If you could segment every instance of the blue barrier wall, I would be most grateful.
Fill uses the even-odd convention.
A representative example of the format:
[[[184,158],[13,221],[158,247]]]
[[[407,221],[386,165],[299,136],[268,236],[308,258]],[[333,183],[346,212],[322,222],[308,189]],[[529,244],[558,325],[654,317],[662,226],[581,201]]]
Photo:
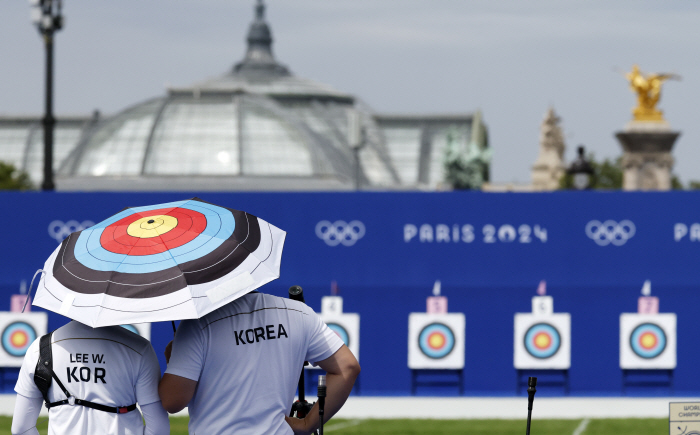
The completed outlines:
[[[620,394],[623,376],[619,367],[619,314],[636,311],[640,287],[646,278],[652,281],[652,294],[660,298],[661,311],[678,314],[678,364],[675,374],[675,394],[700,393],[700,377],[694,364],[700,357],[700,343],[693,326],[700,302],[700,192],[645,193],[563,192],[536,194],[487,194],[476,192],[444,193],[210,193],[202,195],[203,200],[253,213],[288,232],[282,263],[281,277],[260,290],[285,297],[289,285],[303,285],[309,305],[319,311],[321,297],[330,294],[330,282],[336,280],[344,298],[344,311],[361,314],[362,394],[409,394],[412,375],[407,367],[408,313],[423,311],[434,281],[439,278],[451,312],[466,313],[466,343],[465,390],[467,394],[514,394],[517,374],[513,366],[513,313],[530,311],[530,300],[540,280],[546,279],[556,312],[572,313],[572,362],[570,377],[572,394]],[[101,221],[125,207],[152,204],[187,198],[193,194],[149,193],[0,193],[0,227],[4,229],[0,261],[0,311],[9,309],[9,294],[17,293],[21,280],[28,281],[58,244],[65,222]],[[341,221],[360,221],[365,228],[362,237],[335,245],[322,221]],[[152,341],[159,355],[173,333],[169,324],[153,324]],[[67,320],[52,312],[49,323],[51,329],[61,326]],[[593,221],[615,223],[606,233]],[[455,388],[423,392],[455,394]],[[640,389],[639,394],[654,394],[658,390]]]

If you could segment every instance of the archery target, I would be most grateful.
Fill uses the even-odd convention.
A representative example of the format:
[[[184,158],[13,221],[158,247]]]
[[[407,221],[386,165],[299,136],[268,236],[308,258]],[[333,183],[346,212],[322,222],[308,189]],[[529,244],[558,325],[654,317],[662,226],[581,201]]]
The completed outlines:
[[[119,325],[122,327],[132,332],[145,338],[150,341],[151,335],[151,323],[141,323],[139,324],[125,324]]]
[[[570,313],[560,313],[543,315],[528,313],[516,313],[514,324],[514,368],[519,369],[570,369]]]
[[[460,369],[464,367],[465,337],[465,318],[463,313],[432,314],[426,313],[410,313],[409,321],[408,367],[412,369]]]
[[[622,313],[620,319],[620,367],[624,369],[673,369],[676,365],[676,315],[672,313],[656,314]]]
[[[320,315],[321,320],[339,337],[350,350],[358,361],[360,360],[360,316],[356,313],[343,313],[339,314],[323,312]],[[306,369],[314,369],[319,368],[310,364]]]
[[[543,359],[550,358],[555,355],[561,346],[561,337],[557,328],[548,323],[536,323],[529,328],[525,334],[524,341],[525,350],[533,357]]]
[[[440,359],[445,357],[454,350],[455,344],[455,337],[453,332],[447,325],[437,322],[425,326],[421,331],[418,338],[418,345],[421,352],[430,358],[436,359]]]
[[[2,351],[0,353],[0,367],[16,367],[21,366],[24,356],[32,343],[47,332],[47,317],[46,313],[10,313],[4,312],[0,314],[0,335]]]
[[[332,331],[338,335],[346,346],[349,346],[350,342],[350,340],[349,335],[347,331],[343,326],[336,323],[327,323],[327,325]]]

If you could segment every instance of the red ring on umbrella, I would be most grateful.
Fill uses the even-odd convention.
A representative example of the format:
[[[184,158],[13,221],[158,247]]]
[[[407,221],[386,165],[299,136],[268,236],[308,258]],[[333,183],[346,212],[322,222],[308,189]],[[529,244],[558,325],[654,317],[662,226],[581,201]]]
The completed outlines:
[[[190,242],[203,232],[207,225],[206,217],[202,213],[184,208],[167,208],[132,214],[104,228],[99,242],[103,248],[114,253],[135,256],[151,255],[161,253],[178,247]],[[158,215],[170,215],[178,220],[177,226],[171,230],[157,237],[145,238],[133,237],[127,233],[128,225],[141,218]]]

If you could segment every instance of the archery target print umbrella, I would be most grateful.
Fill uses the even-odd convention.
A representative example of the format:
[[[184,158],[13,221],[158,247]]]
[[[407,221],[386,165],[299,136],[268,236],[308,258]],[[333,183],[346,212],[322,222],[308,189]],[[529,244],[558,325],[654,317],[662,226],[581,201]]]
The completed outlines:
[[[33,304],[61,314],[92,327],[198,318],[279,277],[282,250],[286,232],[248,213],[208,203],[198,198],[188,200],[126,209],[91,227],[69,235],[46,261],[35,299]]]

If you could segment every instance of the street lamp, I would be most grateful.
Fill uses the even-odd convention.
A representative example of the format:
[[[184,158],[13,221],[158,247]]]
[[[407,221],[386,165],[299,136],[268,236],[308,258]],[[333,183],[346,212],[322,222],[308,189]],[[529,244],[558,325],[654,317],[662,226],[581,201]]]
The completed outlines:
[[[360,190],[361,179],[360,162],[360,158],[359,154],[361,149],[365,144],[365,129],[362,125],[361,113],[355,110],[351,110],[348,114],[348,141],[354,157],[354,187],[356,191]]]
[[[591,178],[594,172],[594,170],[590,163],[585,158],[585,148],[581,145],[577,148],[578,154],[577,158],[572,162],[567,171],[567,173],[572,174],[574,189],[583,190],[590,188],[591,182]]]
[[[44,157],[42,190],[49,191],[55,189],[53,177],[53,141],[55,120],[53,116],[53,40],[54,32],[62,29],[64,20],[61,14],[62,0],[29,0],[31,7],[31,20],[36,26],[44,41],[46,50],[45,111],[43,120],[44,144]]]

